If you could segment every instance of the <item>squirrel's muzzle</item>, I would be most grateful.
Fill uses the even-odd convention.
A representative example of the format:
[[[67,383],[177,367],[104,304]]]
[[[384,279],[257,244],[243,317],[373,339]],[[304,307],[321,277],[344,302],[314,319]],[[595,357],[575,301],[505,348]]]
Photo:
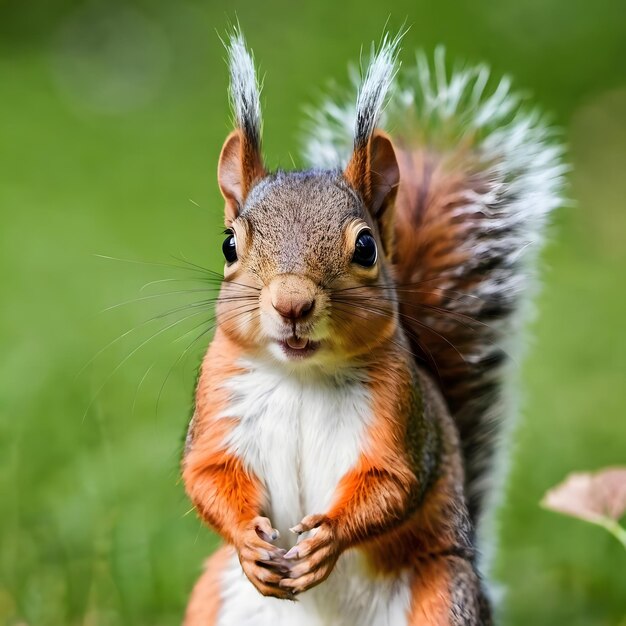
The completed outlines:
[[[315,305],[316,287],[315,283],[307,277],[293,274],[281,274],[273,279],[269,286],[269,291],[272,305],[277,312],[285,319],[294,321],[306,318],[313,310]]]

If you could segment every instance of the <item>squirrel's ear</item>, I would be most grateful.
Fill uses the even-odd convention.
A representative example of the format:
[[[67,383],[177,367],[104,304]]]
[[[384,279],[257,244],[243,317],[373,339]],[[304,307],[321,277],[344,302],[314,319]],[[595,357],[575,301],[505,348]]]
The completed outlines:
[[[236,219],[248,193],[255,181],[267,174],[263,165],[261,156],[256,142],[250,140],[241,129],[236,129],[227,138],[222,148],[218,166],[218,183],[222,194],[226,202],[225,211],[225,221],[227,225]]]
[[[344,173],[347,180],[360,194],[372,216],[377,222],[387,256],[391,256],[392,251],[393,219],[393,207],[400,179],[400,172],[394,148],[389,135],[376,128],[366,144],[356,147]]]

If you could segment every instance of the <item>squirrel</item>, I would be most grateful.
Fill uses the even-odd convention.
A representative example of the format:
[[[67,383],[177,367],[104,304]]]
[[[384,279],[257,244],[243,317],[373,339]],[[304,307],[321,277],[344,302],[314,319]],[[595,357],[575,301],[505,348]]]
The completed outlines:
[[[262,160],[260,90],[253,59],[238,28],[228,42],[231,103],[236,124],[220,151],[217,179],[225,203],[224,278],[216,304],[217,328],[201,366],[182,464],[185,488],[200,517],[226,541],[211,557],[189,600],[184,626],[463,626],[492,624],[492,605],[479,569],[476,529],[492,496],[498,445],[508,423],[506,393],[510,338],[518,335],[519,318],[531,285],[532,267],[549,213],[561,203],[564,168],[561,149],[539,114],[525,110],[505,79],[488,92],[489,73],[483,66],[447,74],[442,50],[436,51],[434,72],[422,55],[415,68],[398,71],[399,37],[385,36],[358,84],[356,103],[328,100],[312,117],[305,153],[310,169],[268,172]]]

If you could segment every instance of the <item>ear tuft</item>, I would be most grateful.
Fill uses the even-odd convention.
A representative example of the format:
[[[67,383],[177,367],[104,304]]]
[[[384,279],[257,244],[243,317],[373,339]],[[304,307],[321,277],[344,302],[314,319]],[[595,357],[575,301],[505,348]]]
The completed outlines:
[[[261,115],[260,96],[261,89],[255,68],[252,52],[248,50],[244,36],[239,28],[235,28],[226,46],[228,54],[228,61],[230,77],[229,95],[236,127],[241,128],[246,136],[248,141],[259,149],[261,144],[262,119]]]
[[[261,129],[260,88],[257,78],[252,55],[246,47],[245,40],[240,30],[236,28],[226,46],[229,58],[230,82],[230,97],[236,128],[227,138],[222,148],[218,168],[218,183],[222,194],[226,202],[225,211],[225,221],[228,226],[237,217],[250,190],[255,182],[266,175],[261,154]]]
[[[347,180],[360,194],[370,213],[377,221],[387,256],[391,255],[392,241],[392,211],[400,176],[394,148],[388,135],[376,128],[378,123],[389,91],[397,71],[399,45],[405,32],[401,32],[393,39],[386,33],[378,51],[372,54],[372,58],[358,92],[354,131],[354,149],[344,173]]]
[[[393,39],[386,33],[377,52],[372,48],[372,57],[358,91],[354,132],[354,144],[355,148],[366,144],[372,135],[378,123],[386,101],[387,96],[398,69],[398,63],[399,45],[405,33],[400,31]]]

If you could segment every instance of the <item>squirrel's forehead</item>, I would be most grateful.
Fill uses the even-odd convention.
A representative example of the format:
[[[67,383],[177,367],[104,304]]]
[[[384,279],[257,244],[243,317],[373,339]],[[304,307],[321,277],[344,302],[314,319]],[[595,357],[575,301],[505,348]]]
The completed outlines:
[[[348,222],[363,217],[363,208],[355,192],[349,188],[340,176],[328,173],[320,174],[312,172],[292,172],[268,177],[255,186],[247,200],[241,214],[251,225],[253,232],[258,231],[267,235],[269,229],[294,235],[301,232],[305,235],[341,233]]]
[[[281,272],[297,272],[304,271],[322,276],[330,269],[337,267],[345,255],[344,234],[347,225],[357,219],[364,217],[361,203],[355,193],[342,184],[334,184],[332,180],[321,181],[305,177],[294,177],[285,181],[285,177],[281,180],[268,185],[261,182],[251,193],[241,214],[250,226],[252,251],[251,261],[266,264]]]

